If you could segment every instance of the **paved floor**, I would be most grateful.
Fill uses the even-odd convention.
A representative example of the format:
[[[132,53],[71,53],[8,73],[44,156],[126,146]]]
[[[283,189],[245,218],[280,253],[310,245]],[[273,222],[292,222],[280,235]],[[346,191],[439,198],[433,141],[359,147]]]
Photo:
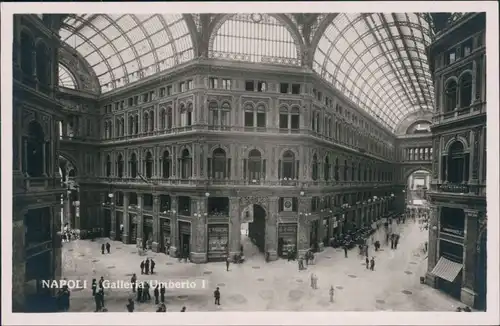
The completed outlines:
[[[282,260],[266,263],[261,254],[254,254],[256,250],[249,248],[244,250],[251,256],[243,265],[232,265],[227,273],[224,262],[203,264],[180,263],[176,260],[163,254],[148,253],[156,262],[155,276],[140,276],[139,264],[147,256],[140,256],[134,246],[111,241],[111,254],[101,255],[100,244],[107,240],[77,241],[63,244],[63,275],[69,279],[91,280],[102,276],[106,279],[129,281],[132,273],[137,273],[140,279],[164,280],[185,277],[206,279],[209,288],[204,291],[196,291],[177,289],[167,291],[167,311],[178,311],[185,305],[188,311],[353,311],[454,311],[459,302],[419,282],[419,277],[425,274],[427,262],[421,248],[427,236],[427,232],[421,232],[416,223],[408,222],[403,226],[399,226],[401,240],[397,250],[392,250],[384,245],[379,253],[370,248],[370,256],[376,256],[375,272],[365,269],[364,257],[359,257],[357,249],[352,249],[346,259],[342,250],[328,247],[316,256],[316,263],[303,271],[298,270],[297,262]],[[105,303],[108,310],[114,312],[126,311],[125,306],[127,299],[133,297],[130,289],[113,289],[106,292]],[[95,306],[90,289],[72,291],[70,311],[93,311]],[[136,304],[136,311],[155,311],[156,306],[152,302]],[[221,306],[215,306],[213,300],[213,289],[218,286],[221,292]],[[310,276],[313,271],[318,277],[318,289],[314,290],[310,288]],[[329,287],[335,286],[335,296],[333,304],[329,302]],[[374,237],[384,244],[385,238],[381,229]]]

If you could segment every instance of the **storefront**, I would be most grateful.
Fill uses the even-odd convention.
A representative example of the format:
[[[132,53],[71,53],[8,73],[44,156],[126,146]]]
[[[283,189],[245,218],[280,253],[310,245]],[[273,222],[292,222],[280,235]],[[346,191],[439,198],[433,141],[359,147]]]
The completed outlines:
[[[191,223],[186,221],[178,221],[179,238],[178,239],[179,247],[178,249],[181,255],[189,255],[190,251],[191,226]]]
[[[287,252],[296,249],[297,243],[297,223],[280,223],[278,226],[278,256],[283,257],[287,257]]]
[[[227,248],[229,239],[229,228],[227,224],[209,224],[208,227],[208,261],[221,261],[225,260],[227,252]]]
[[[460,299],[462,280],[463,256],[463,246],[460,244],[451,242],[441,239],[439,242],[439,259],[432,272],[437,278],[437,288],[450,295],[455,298]]]
[[[159,236],[160,242],[160,251],[164,253],[167,253],[167,248],[169,248],[171,243],[171,227],[170,223],[171,223],[170,219],[164,218],[160,218],[160,238]]]

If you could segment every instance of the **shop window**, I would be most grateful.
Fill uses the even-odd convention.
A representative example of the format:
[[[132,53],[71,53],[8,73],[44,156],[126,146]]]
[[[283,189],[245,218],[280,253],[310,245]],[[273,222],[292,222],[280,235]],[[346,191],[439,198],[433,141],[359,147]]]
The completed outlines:
[[[465,221],[465,215],[463,210],[457,208],[441,207],[440,226],[440,232],[453,234],[454,235],[464,237]]]
[[[210,216],[225,216],[223,217],[229,216],[229,198],[225,197],[211,197],[209,198],[208,199],[208,212]]]
[[[458,244],[452,243],[444,240],[440,240],[439,245],[439,256],[455,262],[458,263],[463,263],[463,246]]]

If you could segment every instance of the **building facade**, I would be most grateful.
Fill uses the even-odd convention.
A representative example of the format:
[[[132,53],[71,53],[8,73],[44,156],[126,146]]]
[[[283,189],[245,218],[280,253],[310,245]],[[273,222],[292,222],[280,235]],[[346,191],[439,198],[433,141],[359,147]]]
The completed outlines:
[[[432,126],[433,146],[434,152],[441,154],[434,156],[432,164],[433,168],[430,196],[432,205],[430,223],[428,268],[427,281],[429,285],[442,289],[458,298],[469,306],[485,309],[486,295],[486,70],[485,13],[466,14],[449,24],[438,34],[429,48],[429,58],[434,79],[437,107]],[[449,22],[451,17],[442,17]]]

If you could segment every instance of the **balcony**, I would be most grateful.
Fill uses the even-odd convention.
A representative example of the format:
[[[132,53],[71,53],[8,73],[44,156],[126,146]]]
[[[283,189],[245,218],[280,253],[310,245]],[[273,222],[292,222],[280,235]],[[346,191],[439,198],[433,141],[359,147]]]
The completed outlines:
[[[454,122],[460,120],[474,116],[479,115],[483,113],[486,114],[486,102],[479,102],[477,101],[471,105],[467,107],[461,108],[457,108],[452,111],[433,116],[433,124],[436,125],[444,123]]]
[[[461,184],[451,183],[445,183],[441,184],[435,185],[431,187],[432,190],[444,193],[461,194],[465,194],[474,196],[478,196],[485,197],[486,195],[486,185],[484,184],[460,183]]]
[[[467,184],[458,184],[446,183],[448,184],[443,184],[439,185],[438,189],[443,192],[456,193],[467,193],[469,192],[469,188]]]

